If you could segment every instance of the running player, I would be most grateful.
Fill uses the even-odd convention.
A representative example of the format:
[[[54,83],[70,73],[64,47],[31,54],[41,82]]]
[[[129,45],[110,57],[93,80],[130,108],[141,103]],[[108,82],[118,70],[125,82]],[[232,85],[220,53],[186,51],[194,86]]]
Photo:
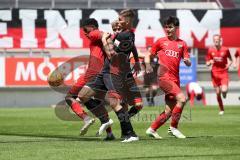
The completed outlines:
[[[224,113],[224,107],[221,96],[222,93],[223,98],[226,98],[228,90],[228,85],[229,81],[228,70],[230,66],[232,63],[232,59],[228,48],[223,46],[222,45],[222,39],[220,35],[217,34],[213,36],[214,47],[209,48],[208,51],[206,59],[206,65],[208,66],[212,66],[211,72],[212,82],[216,92],[218,104],[219,104],[219,108],[220,110],[219,115],[223,115]]]
[[[77,100],[76,99],[79,92],[88,81],[90,81],[96,77],[96,75],[100,73],[103,67],[104,60],[106,56],[102,49],[102,44],[101,40],[102,32],[98,30],[98,24],[96,20],[94,19],[86,19],[84,22],[83,27],[85,35],[89,38],[90,42],[90,56],[89,60],[88,67],[84,75],[80,76],[77,81],[71,88],[68,93],[65,99],[67,103],[71,108],[75,114],[79,116],[84,121],[84,125],[80,131],[80,135],[85,135],[89,127],[93,124],[95,120],[89,116],[88,115],[84,110],[82,104]],[[103,105],[101,107],[101,102],[95,99],[89,99],[89,101],[86,101],[84,104],[95,116],[99,118],[102,124],[108,122],[109,120],[107,112]],[[106,140],[114,139],[114,137],[111,131],[111,128],[107,128],[107,135]]]
[[[188,95],[187,102],[189,99],[190,103],[190,106],[193,107],[194,105],[194,99],[197,98],[195,99],[199,101],[202,100],[202,102],[205,106],[206,104],[206,102],[205,95],[203,87],[202,87],[196,82],[191,82],[186,85],[186,89],[187,97]]]
[[[155,138],[159,139],[161,138],[156,131],[162,125],[172,116],[172,119],[170,127],[171,132],[175,137],[180,138],[186,138],[178,129],[178,125],[181,115],[184,106],[186,102],[185,94],[180,90],[179,70],[180,60],[182,59],[187,66],[191,66],[191,63],[187,45],[184,41],[178,38],[177,34],[177,30],[179,27],[179,22],[178,18],[171,16],[164,20],[164,25],[165,31],[167,36],[159,39],[153,44],[151,52],[152,55],[158,55],[159,61],[160,66],[159,67],[158,75],[159,87],[165,94],[165,100],[166,104],[165,109],[156,119],[146,131],[146,134]],[[152,68],[150,63],[146,63],[147,71],[152,73]],[[145,62],[151,62],[148,57]]]

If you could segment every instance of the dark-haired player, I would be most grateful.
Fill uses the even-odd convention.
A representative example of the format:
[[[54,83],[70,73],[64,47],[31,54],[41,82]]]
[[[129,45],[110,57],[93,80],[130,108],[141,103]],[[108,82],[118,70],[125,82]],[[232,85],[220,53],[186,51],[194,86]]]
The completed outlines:
[[[223,115],[224,113],[224,107],[221,96],[222,93],[223,98],[226,98],[228,90],[228,84],[229,80],[228,71],[229,68],[232,63],[232,60],[229,49],[226,47],[222,46],[222,39],[220,35],[217,34],[213,36],[214,47],[209,48],[208,51],[206,59],[206,65],[208,66],[212,66],[211,72],[212,82],[213,85],[215,89],[219,106],[220,112],[219,110],[219,115]]]
[[[156,119],[147,130],[146,134],[155,138],[161,138],[156,131],[162,125],[172,116],[172,119],[170,127],[171,132],[175,137],[180,138],[186,138],[178,129],[178,125],[182,112],[184,106],[186,102],[185,94],[180,90],[179,70],[180,60],[182,59],[187,66],[191,66],[191,62],[189,56],[188,49],[186,43],[182,40],[178,38],[177,34],[177,30],[179,26],[179,20],[175,17],[171,16],[164,20],[164,25],[165,31],[167,36],[159,39],[153,44],[151,52],[152,55],[157,55],[159,59],[159,65],[160,63],[158,74],[158,81],[160,89],[165,93],[165,100],[166,104],[165,109]],[[149,63],[146,64],[147,71],[151,72],[152,68]],[[149,58],[148,57],[146,61],[149,62]]]
[[[80,90],[81,90],[86,83],[90,81],[96,77],[96,75],[100,73],[103,67],[104,61],[106,57],[106,55],[102,49],[103,45],[101,39],[103,34],[104,33],[99,30],[98,29],[98,25],[97,20],[89,18],[91,19],[86,19],[83,24],[83,29],[86,36],[90,41],[90,55],[89,60],[88,67],[84,75],[83,75],[78,78],[76,83],[72,86],[67,95],[65,98],[67,103],[72,109],[75,113],[77,115],[82,119],[84,120],[84,125],[81,130],[80,133],[82,135],[86,134],[87,131],[90,126],[94,123],[94,119],[88,116],[86,112],[84,110],[82,104],[78,101],[76,99]],[[108,122],[109,120],[108,115],[106,109],[102,106],[100,101],[91,98],[83,104],[95,115],[95,116],[99,118],[102,124]],[[107,135],[106,139],[114,139],[114,137],[111,131],[111,128],[107,128]]]

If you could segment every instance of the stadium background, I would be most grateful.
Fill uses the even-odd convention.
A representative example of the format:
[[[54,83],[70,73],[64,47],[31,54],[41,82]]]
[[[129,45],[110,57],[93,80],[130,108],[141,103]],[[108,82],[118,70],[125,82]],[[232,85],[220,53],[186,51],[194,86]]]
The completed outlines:
[[[158,38],[164,35],[163,28],[161,24],[161,19],[169,15],[176,15],[180,20],[180,37],[187,41],[192,57],[197,66],[189,69],[182,68],[181,72],[182,84],[183,89],[187,81],[191,81],[198,80],[201,85],[205,87],[207,100],[207,105],[217,105],[214,91],[210,80],[210,71],[205,65],[205,61],[206,47],[212,45],[212,35],[216,33],[221,33],[223,37],[223,45],[229,47],[233,58],[236,48],[240,47],[240,8],[240,1],[236,0],[197,1],[165,0],[160,1],[152,0],[147,1],[141,0],[102,0],[90,0],[86,1],[82,0],[73,0],[69,1],[57,0],[0,0],[1,7],[0,12],[0,26],[1,30],[0,35],[0,89],[1,93],[0,100],[0,107],[21,107],[33,106],[44,107],[56,104],[64,98],[65,94],[61,92],[57,92],[48,87],[46,81],[47,73],[70,58],[81,56],[84,61],[66,64],[65,71],[68,72],[75,66],[80,64],[80,67],[75,70],[68,77],[68,84],[71,84],[76,79],[78,74],[84,73],[88,53],[88,41],[84,36],[81,29],[81,23],[85,18],[92,17],[97,18],[101,30],[111,32],[111,28],[110,23],[117,18],[117,11],[123,8],[134,8],[136,12],[137,16],[134,23],[136,38],[136,45],[140,51],[145,52],[145,46],[150,45]],[[228,105],[239,105],[238,97],[240,90],[239,80],[235,69],[231,67],[229,72],[231,79],[228,98],[223,102]],[[158,98],[158,105],[163,104],[162,95]],[[141,74],[139,78],[141,81]]]

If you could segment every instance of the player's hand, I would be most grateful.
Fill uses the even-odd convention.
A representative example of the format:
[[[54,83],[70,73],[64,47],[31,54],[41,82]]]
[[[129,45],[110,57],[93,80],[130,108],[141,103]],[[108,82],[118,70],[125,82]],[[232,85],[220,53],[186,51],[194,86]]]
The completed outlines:
[[[136,75],[140,73],[141,69],[140,63],[138,62],[136,62],[133,67],[134,71],[133,74],[137,74]]]
[[[104,32],[102,36],[102,39],[106,40],[107,39],[111,37],[111,34],[107,32]]]
[[[233,67],[238,70],[239,69],[239,65],[235,64],[234,63]]]
[[[153,69],[151,65],[147,63],[146,66],[146,73],[152,73],[153,71]]]
[[[183,59],[184,62],[186,66],[190,67],[191,65],[191,60],[189,59]]]
[[[209,66],[213,65],[214,61],[212,60],[210,60],[206,62],[206,65]]]

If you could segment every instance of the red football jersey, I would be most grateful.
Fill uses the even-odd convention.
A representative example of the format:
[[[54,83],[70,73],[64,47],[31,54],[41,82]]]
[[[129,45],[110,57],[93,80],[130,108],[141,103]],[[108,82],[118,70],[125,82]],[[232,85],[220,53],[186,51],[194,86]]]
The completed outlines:
[[[227,47],[221,47],[220,50],[218,50],[214,47],[210,48],[208,50],[207,56],[207,60],[213,60],[214,62],[212,67],[212,71],[215,72],[220,72],[228,70],[226,68],[228,61],[226,60],[230,57],[231,57],[229,50]]]
[[[102,70],[104,62],[104,60],[106,56],[105,52],[103,50],[103,45],[101,39],[102,32],[98,30],[94,30],[89,33],[90,44],[89,49],[90,47],[90,55],[89,59],[88,68],[86,72],[86,75],[94,75],[98,74]]]
[[[189,58],[190,56],[188,52],[188,48],[186,44],[183,40],[179,39],[175,40],[170,40],[166,37],[165,37],[157,40],[153,45],[151,50],[151,54],[154,55],[158,55],[160,67],[160,71],[158,71],[158,76],[161,78],[166,78],[171,80],[175,80],[179,81],[179,68],[180,62],[182,58]]]

